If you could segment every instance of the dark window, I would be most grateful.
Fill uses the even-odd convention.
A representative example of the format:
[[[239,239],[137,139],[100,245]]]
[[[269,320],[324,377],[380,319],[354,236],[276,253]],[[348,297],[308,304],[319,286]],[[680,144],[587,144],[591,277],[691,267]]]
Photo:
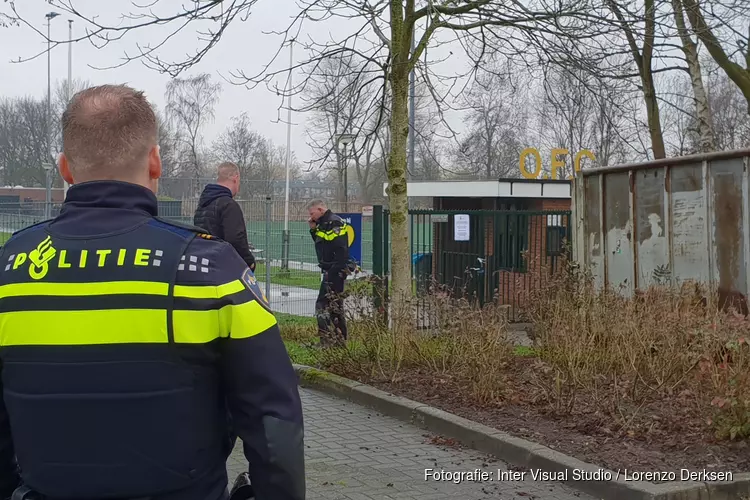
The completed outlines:
[[[567,237],[567,228],[562,225],[562,215],[552,215],[548,217],[546,229],[546,255],[553,257],[563,255],[565,248],[565,240]]]

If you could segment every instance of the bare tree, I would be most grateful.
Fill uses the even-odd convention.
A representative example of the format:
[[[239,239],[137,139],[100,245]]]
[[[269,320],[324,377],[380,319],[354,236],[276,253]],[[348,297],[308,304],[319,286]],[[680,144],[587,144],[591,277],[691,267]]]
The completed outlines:
[[[303,95],[303,109],[312,113],[307,122],[306,131],[309,145],[315,154],[309,167],[334,171],[341,202],[344,196],[343,182],[352,180],[348,174],[354,173],[362,193],[367,197],[377,188],[376,183],[384,178],[385,170],[379,175],[373,171],[373,166],[383,168],[383,163],[377,161],[383,157],[383,151],[379,149],[379,137],[384,131],[385,122],[374,111],[382,89],[375,81],[368,82],[370,70],[362,65],[350,54],[341,54],[322,61],[308,76],[309,82]],[[346,159],[338,140],[344,134],[355,135],[355,143],[346,148]]]
[[[51,161],[47,143],[46,130],[47,116],[46,101],[29,97],[21,98],[0,100],[0,168],[4,185],[44,186],[45,180],[45,172],[41,164]]]
[[[0,9],[0,28],[6,28],[12,26],[18,26],[19,22],[16,16],[14,16],[11,12],[4,9]],[[7,5],[8,0],[3,0]]]
[[[256,177],[253,186],[254,194],[271,193],[274,180],[278,180],[285,179],[285,164],[286,152],[285,148],[275,145],[270,139],[264,139],[259,144],[258,153],[255,159],[255,166],[253,167]],[[295,168],[290,171],[290,178],[295,178],[299,169]],[[293,156],[291,159],[291,165],[297,164]]]
[[[232,124],[213,142],[211,155],[215,162],[230,161],[238,165],[242,179],[240,195],[245,198],[260,195],[269,194],[272,185],[272,181],[285,179],[285,149],[277,146],[257,132],[252,129],[250,120],[246,112],[232,119]],[[290,166],[290,179],[296,178],[299,174],[299,169],[296,165],[296,161],[292,159]]]
[[[467,126],[466,137],[460,141],[455,156],[463,171],[474,176],[480,176],[488,179],[518,176],[518,158],[524,147],[527,116],[526,97],[522,89],[511,80],[512,71],[510,67],[481,72],[463,97],[462,101],[467,111],[464,121]]]
[[[434,118],[425,112],[427,119],[427,125],[421,134],[419,134],[415,141],[415,157],[414,168],[409,177],[414,180],[432,181],[441,179],[443,176],[445,159],[450,153],[449,149],[444,141],[435,133],[424,133],[431,128],[429,120],[432,119],[434,125]],[[421,119],[420,124],[426,121]]]
[[[632,13],[628,10],[629,4],[623,5],[615,0],[605,0],[606,4],[614,15],[621,30],[626,38],[629,50],[637,69],[646,109],[648,127],[654,159],[665,158],[666,154],[662,132],[659,105],[655,87],[653,62],[656,43],[656,0],[644,0],[643,5],[644,9],[643,15]],[[643,27],[642,31],[636,29],[643,19]],[[638,44],[638,39],[642,39],[642,45]]]
[[[687,66],[687,70],[691,82],[695,111],[695,115],[698,125],[700,140],[699,150],[705,152],[715,150],[715,144],[712,119],[705,87],[700,63],[698,46],[693,39],[686,25],[682,0],[671,0],[677,31],[682,44],[682,48]]]
[[[747,103],[741,91],[720,67],[712,59],[705,62],[703,66],[707,72],[708,99],[713,119],[715,134],[716,146],[718,150],[730,150],[750,147],[750,116],[747,112]]]
[[[664,105],[663,120],[665,140],[669,156],[682,156],[696,153],[701,150],[701,139],[690,79],[681,73],[669,76],[664,82],[664,86],[670,88],[669,92],[665,92],[662,97]]]
[[[744,0],[704,0],[700,2],[696,0],[683,0],[685,11],[694,32],[705,46],[711,56],[727,75],[737,86],[745,97],[750,114],[750,41],[748,21],[750,14],[750,5]],[[741,60],[745,66],[740,65],[735,59]],[[737,49],[729,49],[733,44]],[[720,38],[725,38],[724,44]]]
[[[180,171],[180,149],[182,142],[179,131],[175,129],[174,125],[168,120],[162,111],[157,109],[156,114],[158,125],[158,137],[159,151],[162,162],[162,178],[176,178]]]
[[[187,155],[185,170],[192,176],[197,179],[203,174],[203,166],[201,162],[203,143],[202,131],[204,126],[214,119],[214,108],[218,100],[221,90],[221,84],[212,82],[209,74],[201,74],[196,76],[183,79],[177,78],[172,79],[167,85],[166,96],[167,103],[166,110],[166,116],[170,123],[178,133],[182,143],[181,154]]]
[[[264,139],[260,134],[252,130],[250,120],[246,112],[233,118],[231,124],[214,142],[212,146],[212,155],[217,162],[230,161],[238,165],[242,179],[257,179],[259,174],[255,170],[258,164],[258,156],[263,145]],[[246,182],[242,187],[242,194],[246,196]]]
[[[296,66],[317,66],[321,61],[340,54],[352,54],[378,68],[383,90],[378,120],[386,119],[390,129],[388,163],[389,199],[391,211],[393,294],[408,301],[411,294],[406,158],[408,132],[408,92],[410,72],[416,68],[424,74],[425,81],[433,81],[435,76],[419,60],[430,43],[441,43],[440,33],[459,42],[454,46],[463,48],[478,68],[489,54],[496,52],[537,60],[541,46],[552,36],[583,37],[582,27],[599,18],[590,16],[589,0],[559,0],[555,2],[533,0],[511,3],[501,0],[442,1],[418,0],[365,0],[358,2],[347,0],[298,0],[299,13],[287,28],[277,33],[284,38],[279,49],[294,40],[302,44],[309,58]],[[185,60],[170,62],[159,57],[160,44],[141,48],[135,56],[126,59],[140,58],[161,71],[177,75],[201,59],[220,39],[225,29],[260,0],[238,0],[230,2],[215,0],[192,2],[160,17],[155,16],[157,0],[137,9],[139,15],[125,16],[126,23],[105,27],[92,16],[74,9],[75,0],[49,0],[51,4],[85,19],[93,26],[88,37],[106,43],[135,29],[157,25],[177,25],[177,31],[196,20],[212,27],[201,34],[202,48]],[[304,22],[324,22],[331,18],[345,19],[351,34],[333,40],[300,42],[299,38]],[[236,72],[237,83],[248,85],[267,83],[282,96],[276,77],[285,73],[285,69],[272,70],[270,63],[257,74]],[[393,318],[397,327],[403,327],[408,318],[399,316]],[[415,49],[411,51],[412,39],[416,39]],[[423,24],[427,25],[421,32],[416,29]],[[299,85],[292,92],[302,91]]]

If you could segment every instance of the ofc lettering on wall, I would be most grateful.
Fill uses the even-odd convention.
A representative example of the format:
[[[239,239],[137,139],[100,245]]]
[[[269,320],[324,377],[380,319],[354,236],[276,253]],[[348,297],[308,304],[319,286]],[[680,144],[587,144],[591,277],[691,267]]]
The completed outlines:
[[[521,174],[524,178],[531,179],[539,179],[542,171],[542,160],[541,155],[537,149],[531,147],[523,150],[520,155],[520,161],[519,166]],[[560,159],[559,156],[569,155],[569,150],[562,148],[555,148],[551,150],[551,159],[550,164],[551,170],[551,174],[544,174],[541,178],[546,179],[559,180],[558,171],[564,168],[566,164],[564,159]],[[595,156],[590,150],[582,149],[575,154],[574,161],[574,171],[576,175],[581,169],[581,164],[584,157],[595,162]],[[527,168],[528,155],[534,155],[535,169],[532,171]],[[569,180],[573,179],[574,175],[570,175],[566,178]]]

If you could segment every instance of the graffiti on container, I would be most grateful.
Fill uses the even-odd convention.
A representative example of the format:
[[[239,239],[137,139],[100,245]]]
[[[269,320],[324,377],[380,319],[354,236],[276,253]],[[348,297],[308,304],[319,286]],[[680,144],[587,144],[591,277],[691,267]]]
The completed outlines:
[[[542,171],[542,160],[540,152],[535,148],[531,147],[523,150],[520,155],[520,172],[523,177],[529,179],[539,179]],[[560,148],[551,149],[550,174],[544,174],[541,178],[546,179],[559,180],[558,170],[563,170],[566,164],[565,159],[558,158],[569,154],[568,149]],[[581,164],[584,157],[592,161],[596,160],[595,156],[590,150],[582,149],[575,154],[574,161],[574,172],[577,174],[581,169]],[[533,154],[535,162],[535,167],[534,171],[530,171],[527,167],[527,157]],[[568,175],[567,180],[573,179],[574,175]]]
[[[671,271],[668,266],[664,265],[659,265],[652,271],[652,277],[654,284],[659,285],[666,285],[671,283]]]

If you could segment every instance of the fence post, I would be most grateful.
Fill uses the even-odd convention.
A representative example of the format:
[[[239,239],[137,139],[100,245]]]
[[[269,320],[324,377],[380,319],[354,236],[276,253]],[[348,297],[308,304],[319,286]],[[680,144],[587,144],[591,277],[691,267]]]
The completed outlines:
[[[374,278],[373,287],[373,302],[375,315],[379,315],[383,305],[383,290],[384,264],[384,240],[383,236],[384,230],[384,217],[382,205],[373,205],[373,225],[372,234],[373,248],[372,252],[373,260],[373,274]]]
[[[271,254],[270,250],[271,230],[271,205],[272,201],[270,196],[266,196],[266,244],[265,255],[266,295],[270,305],[271,293]]]

